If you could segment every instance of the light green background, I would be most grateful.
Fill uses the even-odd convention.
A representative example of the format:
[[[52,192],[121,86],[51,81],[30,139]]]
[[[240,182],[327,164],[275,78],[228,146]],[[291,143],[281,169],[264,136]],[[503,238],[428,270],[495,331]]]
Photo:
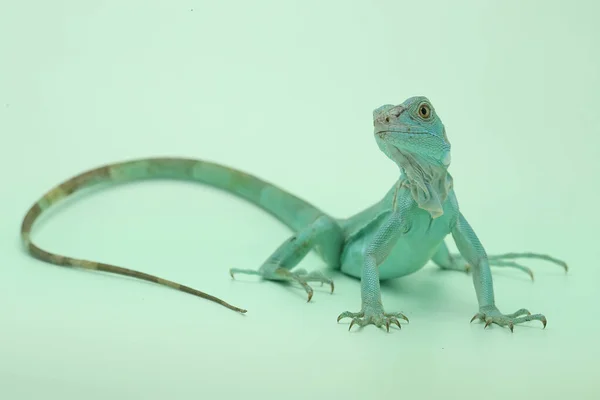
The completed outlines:
[[[0,243],[0,399],[12,399],[387,398],[569,399],[600,398],[598,292],[600,287],[598,234],[599,56],[598,8],[595,1],[377,1],[354,3],[346,1],[5,1],[0,2],[0,172],[2,181]],[[257,209],[206,187],[170,182],[143,183],[86,196],[59,209],[35,229],[34,238],[44,249],[135,268],[194,286],[250,310],[245,317],[190,296],[125,278],[68,270],[39,262],[25,255],[18,242],[19,224],[28,207],[55,184],[86,169],[129,158],[162,155],[199,157],[241,168],[291,190],[337,216],[347,216],[380,199],[396,177],[396,167],[380,153],[372,137],[371,110],[385,103],[398,103],[413,95],[428,95],[443,120],[453,147],[452,171],[459,202],[489,253],[529,250],[547,252],[568,260],[573,270],[566,276],[557,267],[534,262],[535,284],[519,271],[494,270],[497,303],[506,313],[525,307],[549,317],[546,331],[537,324],[516,327],[515,331],[467,323],[478,308],[470,276],[429,268],[383,286],[386,309],[404,311],[412,322],[389,334],[372,327],[347,333],[348,324],[334,322],[339,312],[360,308],[358,282],[338,274],[334,296],[319,287],[310,305],[301,290],[245,277],[233,282],[226,273],[229,267],[257,267],[290,232]],[[311,271],[323,265],[312,255],[302,265]]]

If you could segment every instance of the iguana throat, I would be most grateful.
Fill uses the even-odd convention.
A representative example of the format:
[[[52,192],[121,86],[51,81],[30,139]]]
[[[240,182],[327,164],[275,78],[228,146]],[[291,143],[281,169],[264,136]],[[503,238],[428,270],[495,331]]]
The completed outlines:
[[[420,208],[425,210],[430,213],[431,217],[435,219],[443,215],[443,204],[447,197],[452,185],[452,178],[448,173],[446,164],[449,164],[449,159],[439,164],[430,160],[425,160],[415,154],[400,150],[393,145],[390,152],[394,160],[401,169],[401,185],[409,189],[413,198]]]

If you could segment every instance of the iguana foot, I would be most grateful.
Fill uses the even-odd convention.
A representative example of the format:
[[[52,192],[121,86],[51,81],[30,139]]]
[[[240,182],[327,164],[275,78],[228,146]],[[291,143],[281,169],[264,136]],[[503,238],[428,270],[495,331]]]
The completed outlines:
[[[563,267],[566,273],[568,270],[568,266],[566,262],[544,254],[532,253],[504,253],[506,254],[492,255],[488,255],[488,262],[491,267],[508,267],[520,270],[528,274],[533,281],[534,277],[533,271],[530,268],[512,260],[517,258],[530,259],[535,259],[547,261]],[[467,272],[469,272],[471,267],[460,254],[452,254],[453,266],[451,269],[460,270]]]
[[[393,313],[385,313],[382,308],[379,307],[375,309],[368,309],[371,311],[363,311],[355,313],[347,311],[340,314],[337,319],[337,322],[344,318],[353,318],[348,329],[350,330],[355,324],[362,327],[372,324],[378,327],[383,327],[384,325],[389,333],[390,324],[394,324],[401,328],[398,318],[402,319],[409,323],[408,318],[403,314],[399,312]]]
[[[542,322],[544,328],[546,327],[547,321],[546,317],[541,314],[532,315],[527,309],[521,309],[511,314],[504,315],[494,306],[490,307],[483,307],[471,320],[472,323],[475,319],[485,322],[484,328],[486,328],[493,323],[503,327],[507,326],[512,332],[515,324],[536,320]]]
[[[331,287],[331,294],[334,290],[334,284],[333,280],[327,277],[322,273],[318,271],[313,271],[309,273],[303,269],[299,269],[293,272],[281,267],[282,271],[278,271],[279,274],[281,274],[288,280],[296,282],[302,286],[305,290],[308,296],[308,301],[309,303],[313,295],[313,290],[308,284],[308,282],[316,282],[322,284],[320,285],[327,284]]]
[[[309,273],[303,269],[299,269],[293,272],[283,267],[276,267],[274,268],[262,268],[258,270],[238,269],[234,268],[230,269],[230,274],[233,279],[236,273],[245,274],[258,275],[267,280],[295,282],[301,285],[307,293],[309,303],[312,298],[313,294],[313,288],[307,283],[312,282],[317,282],[330,285],[332,294],[334,290],[334,282],[319,271],[314,271]]]

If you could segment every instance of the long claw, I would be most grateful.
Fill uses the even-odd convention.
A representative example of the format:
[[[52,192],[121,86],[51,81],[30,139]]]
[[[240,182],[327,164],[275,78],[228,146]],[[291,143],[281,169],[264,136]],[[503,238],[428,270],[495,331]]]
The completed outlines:
[[[356,321],[355,317],[351,322],[348,329],[350,331],[353,325],[354,325]]]

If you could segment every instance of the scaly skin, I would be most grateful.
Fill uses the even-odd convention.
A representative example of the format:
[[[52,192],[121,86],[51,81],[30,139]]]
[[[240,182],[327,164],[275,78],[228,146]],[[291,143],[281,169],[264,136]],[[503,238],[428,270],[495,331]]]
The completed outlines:
[[[33,224],[41,213],[73,193],[94,186],[103,184],[114,185],[129,182],[151,179],[169,179],[195,181],[216,187],[235,194],[266,210],[293,230],[297,229],[308,224],[322,213],[313,206],[271,184],[240,171],[205,161],[175,158],[151,158],[125,162],[103,166],[78,175],[60,184],[48,192],[30,208],[23,221],[21,229],[22,242],[31,255],[41,260],[57,265],[82,268],[124,275],[160,284],[216,302],[235,311],[246,313],[245,309],[233,306],[216,297],[184,285],[141,272],[109,264],[73,258],[48,252],[39,248],[31,240],[30,235]]]
[[[414,97],[397,106],[385,105],[374,111],[375,138],[379,147],[400,169],[399,178],[381,201],[347,219],[336,219],[303,200],[267,182],[238,170],[200,160],[173,158],[152,158],[107,165],[76,176],[55,187],[31,207],[22,224],[21,235],[25,247],[34,257],[53,264],[114,273],[150,281],[210,300],[241,313],[247,312],[209,294],[159,277],[109,264],[73,258],[48,252],[37,247],[31,240],[31,230],[36,219],[42,212],[74,192],[100,184],[117,184],[148,179],[172,179],[194,181],[213,186],[241,197],[262,208],[280,220],[294,232],[258,269],[230,269],[231,276],[240,273],[258,275],[267,280],[295,282],[303,287],[310,301],[314,292],[308,282],[328,283],[334,290],[333,281],[317,271],[309,273],[302,269],[292,270],[310,250],[315,250],[328,266],[361,279],[362,308],[357,312],[343,312],[337,319],[352,318],[349,328],[371,324],[389,329],[390,325],[402,326],[397,318],[408,320],[401,312],[384,312],[379,281],[408,275],[420,269],[430,260],[445,270],[471,271],[480,311],[472,318],[484,321],[486,327],[493,323],[513,329],[514,324],[538,319],[546,326],[546,318],[540,314],[532,315],[525,308],[511,314],[502,314],[495,304],[490,266],[513,267],[534,276],[529,268],[514,261],[515,257],[541,259],[561,265],[566,271],[567,263],[546,255],[534,253],[510,253],[488,257],[476,235],[459,209],[451,177],[447,170],[450,163],[450,146],[443,124],[426,97]],[[459,254],[450,254],[443,240],[450,233],[459,249]]]

